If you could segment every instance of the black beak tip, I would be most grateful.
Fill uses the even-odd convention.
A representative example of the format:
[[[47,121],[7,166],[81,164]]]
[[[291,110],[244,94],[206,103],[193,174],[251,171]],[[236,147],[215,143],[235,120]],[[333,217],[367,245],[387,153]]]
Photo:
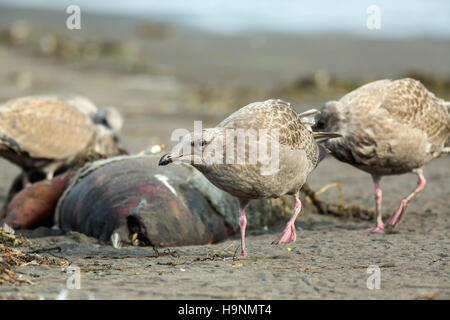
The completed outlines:
[[[172,162],[172,160],[170,154],[165,154],[167,155],[162,156],[159,161],[158,165],[161,166],[163,166],[167,165]]]

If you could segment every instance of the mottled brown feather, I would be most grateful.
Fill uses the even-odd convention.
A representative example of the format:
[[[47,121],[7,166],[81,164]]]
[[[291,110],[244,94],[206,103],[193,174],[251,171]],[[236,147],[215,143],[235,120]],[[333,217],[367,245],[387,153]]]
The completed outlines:
[[[316,164],[318,155],[317,146],[314,140],[313,134],[304,125],[300,116],[291,106],[291,104],[279,99],[272,99],[264,101],[252,103],[240,109],[232,114],[220,123],[217,127],[229,128],[262,129],[271,130],[276,128],[279,132],[279,143],[293,150],[296,149],[305,150],[309,160]]]
[[[23,151],[27,152],[29,156],[35,158],[58,159],[64,159],[83,151],[91,142],[94,138],[95,130],[91,120],[61,100],[44,97],[27,97],[11,100],[0,107],[0,132],[17,142]]]
[[[373,111],[377,109],[386,109],[391,117],[401,123],[420,130],[427,134],[428,139],[435,144],[441,144],[443,139],[446,139],[450,133],[450,124],[448,111],[446,109],[446,102],[438,98],[423,85],[420,81],[410,78],[395,80],[381,80],[370,83],[348,94],[341,99],[340,102],[350,104],[363,110]]]
[[[337,159],[351,164],[374,175],[397,174],[405,173],[420,168],[428,162],[441,155],[445,142],[450,138],[450,117],[447,108],[448,103],[436,97],[418,81],[410,78],[396,80],[380,80],[365,85],[347,94],[338,101],[327,103],[323,109],[320,122],[325,128],[317,127],[317,130],[336,131],[342,134],[342,138],[329,140],[326,145]]]

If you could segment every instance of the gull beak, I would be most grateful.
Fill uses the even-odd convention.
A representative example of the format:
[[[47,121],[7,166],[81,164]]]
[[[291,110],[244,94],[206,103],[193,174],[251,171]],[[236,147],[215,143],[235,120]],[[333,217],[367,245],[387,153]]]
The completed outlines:
[[[124,149],[120,147],[118,147],[118,151],[120,155],[129,155],[128,151],[127,151]]]
[[[169,164],[173,162],[172,157],[173,156],[169,153],[170,154],[166,154],[160,158],[159,163],[158,165],[160,166],[164,166]]]

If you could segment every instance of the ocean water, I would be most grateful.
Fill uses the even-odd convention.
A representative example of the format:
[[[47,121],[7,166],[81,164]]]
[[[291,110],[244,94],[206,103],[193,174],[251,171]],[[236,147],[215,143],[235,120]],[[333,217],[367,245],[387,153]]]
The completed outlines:
[[[354,35],[368,37],[396,38],[401,37],[421,37],[450,38],[450,0],[444,0],[396,0],[326,0],[318,1],[272,0],[113,0],[109,1],[99,0],[0,0],[0,4],[18,7],[48,8],[65,10],[71,4],[79,5],[82,12],[108,13],[152,18],[158,21],[219,33],[231,34],[238,33],[258,33],[262,32],[308,34],[321,33]],[[367,20],[373,17],[373,11],[368,13],[368,8],[374,5],[379,9],[379,29],[368,29]]]

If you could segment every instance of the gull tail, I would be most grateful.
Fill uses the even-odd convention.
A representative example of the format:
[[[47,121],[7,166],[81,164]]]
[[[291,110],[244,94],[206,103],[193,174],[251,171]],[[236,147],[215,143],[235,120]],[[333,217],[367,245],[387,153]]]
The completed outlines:
[[[342,136],[342,135],[338,133],[328,132],[314,132],[312,133],[314,138],[317,143],[323,142],[329,139],[340,137]]]

